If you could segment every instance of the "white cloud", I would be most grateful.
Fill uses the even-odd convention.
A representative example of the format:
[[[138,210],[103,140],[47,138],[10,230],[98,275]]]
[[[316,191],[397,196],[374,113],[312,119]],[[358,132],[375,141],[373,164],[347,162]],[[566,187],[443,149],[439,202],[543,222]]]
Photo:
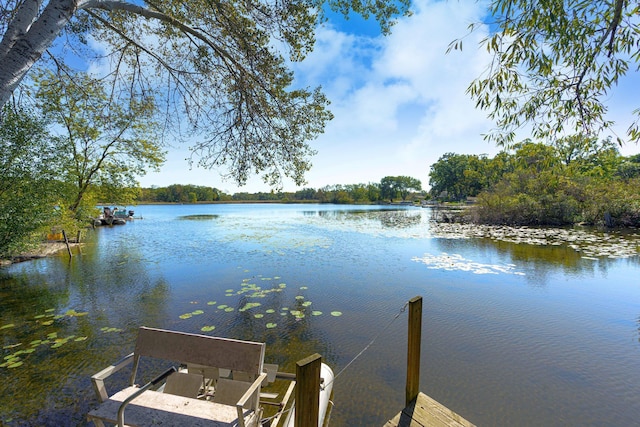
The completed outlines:
[[[320,84],[332,103],[330,109],[336,117],[328,125],[324,134],[310,144],[319,152],[313,160],[314,167],[307,175],[310,187],[319,188],[326,185],[377,182],[386,175],[408,175],[418,178],[427,186],[429,167],[447,152],[494,155],[499,149],[483,140],[481,135],[493,128],[485,113],[475,109],[474,103],[465,92],[469,84],[484,71],[491,59],[484,49],[478,48],[478,41],[486,35],[487,29],[480,28],[464,39],[464,50],[445,53],[452,40],[467,36],[469,24],[479,22],[486,9],[486,3],[472,0],[448,1],[418,0],[413,5],[414,16],[401,19],[393,28],[391,36],[370,38],[342,32],[329,25],[318,28],[316,48],[303,63],[294,64],[298,85],[315,87]],[[143,185],[154,180],[159,186],[178,182],[215,186],[233,192],[238,189],[231,183],[221,183],[215,171],[194,170],[190,172],[157,175],[142,179]],[[636,77],[621,82],[627,89],[612,94],[612,117],[622,113],[624,127],[617,132],[624,135],[633,103],[637,102],[630,87],[638,81]],[[255,179],[239,191],[270,191],[259,179]],[[174,170],[187,171],[186,162],[170,162],[162,171]],[[286,184],[285,190],[296,191],[294,183]],[[633,145],[630,151],[637,152],[637,146]]]

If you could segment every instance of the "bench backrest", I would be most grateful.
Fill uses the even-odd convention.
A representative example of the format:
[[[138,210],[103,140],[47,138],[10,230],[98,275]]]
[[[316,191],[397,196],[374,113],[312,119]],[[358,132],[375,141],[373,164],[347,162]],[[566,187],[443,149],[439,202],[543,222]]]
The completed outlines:
[[[150,357],[178,362],[208,366],[248,373],[251,378],[255,379],[262,372],[265,350],[265,344],[261,343],[173,331],[144,327],[139,328],[134,355],[134,370],[132,374],[132,384],[135,378],[135,373],[140,356]]]

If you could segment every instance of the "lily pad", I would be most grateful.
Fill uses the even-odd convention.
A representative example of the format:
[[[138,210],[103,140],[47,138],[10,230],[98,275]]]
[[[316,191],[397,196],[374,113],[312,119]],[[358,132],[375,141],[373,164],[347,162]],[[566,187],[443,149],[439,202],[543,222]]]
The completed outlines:
[[[266,324],[266,328],[271,329],[277,327],[277,323],[271,323],[271,322]]]
[[[216,307],[219,308],[217,309],[223,310],[229,306],[225,304],[223,304]]]
[[[300,290],[306,290],[309,288],[306,286],[302,286],[301,285]]]
[[[228,307],[223,310],[226,312],[230,312],[234,311],[234,308],[232,307]]]
[[[17,347],[23,344],[21,343],[15,343],[17,344],[8,345],[3,347],[3,349],[9,349]]]
[[[15,327],[15,324],[11,323],[12,324],[7,324],[0,327],[0,330],[8,328]]]
[[[238,310],[242,312],[247,310],[253,308],[261,306],[261,303],[253,302],[251,303],[244,304],[246,305],[240,309]]]
[[[211,305],[209,306],[214,305],[218,303],[215,301],[210,301],[206,303],[208,304],[206,305]]]
[[[312,314],[314,316],[318,316],[323,314],[323,312],[321,311],[312,311],[311,315]]]
[[[210,326],[205,326],[201,328],[201,331],[206,332],[213,331],[215,328],[216,327],[212,325]]]
[[[294,298],[297,300],[303,300],[304,298],[304,296],[299,295]]]
[[[191,313],[194,315],[200,315],[204,313],[204,311],[200,310],[196,310]]]
[[[180,315],[179,318],[182,319],[188,319],[192,317],[194,315],[191,313],[187,313]]]
[[[342,316],[342,312],[338,311],[332,311],[331,314],[332,316],[337,317]]]
[[[271,314],[276,312],[275,311],[274,309],[267,309],[266,312],[267,313]]]
[[[254,317],[258,319],[261,318],[265,317],[264,316],[264,314],[259,313],[255,313],[257,314],[254,314]]]
[[[304,307],[307,307],[311,305],[313,303],[310,301],[306,301],[302,303],[303,308]]]

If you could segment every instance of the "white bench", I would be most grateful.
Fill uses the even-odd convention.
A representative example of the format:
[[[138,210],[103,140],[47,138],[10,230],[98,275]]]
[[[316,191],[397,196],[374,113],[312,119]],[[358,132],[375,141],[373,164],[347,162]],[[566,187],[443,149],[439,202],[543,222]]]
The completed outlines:
[[[194,383],[193,374],[174,373],[169,379],[164,392],[145,390],[129,404],[124,412],[126,425],[141,426],[157,424],[176,426],[258,426],[262,412],[259,403],[260,388],[267,375],[263,371],[265,344],[259,343],[142,327],[139,331],[134,352],[119,362],[92,376],[92,383],[101,405],[88,414],[88,419],[100,427],[105,423],[116,424],[118,420],[118,411],[124,400],[141,389],[135,385],[140,357],[150,357],[190,365],[215,368],[241,373],[249,381],[222,387],[214,392],[213,401],[195,399],[196,393],[190,398],[187,390],[195,383],[196,389],[207,382],[201,376]],[[104,384],[106,378],[132,362],[133,366],[130,378],[130,386],[110,396]],[[231,396],[225,395],[223,388],[229,388],[234,391]],[[185,381],[184,386],[180,383],[182,377]]]

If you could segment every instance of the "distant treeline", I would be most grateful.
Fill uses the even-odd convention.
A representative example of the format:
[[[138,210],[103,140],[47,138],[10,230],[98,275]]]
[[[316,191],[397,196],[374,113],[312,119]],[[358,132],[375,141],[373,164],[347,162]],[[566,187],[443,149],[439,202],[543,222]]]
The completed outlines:
[[[414,178],[403,176],[387,176],[378,183],[339,185],[326,186],[319,189],[306,188],[293,192],[284,192],[278,191],[253,193],[241,192],[229,195],[216,188],[203,186],[175,184],[165,187],[142,188],[137,203],[193,203],[247,201],[300,202],[309,202],[343,204],[374,203],[384,200],[392,201],[398,199],[406,200],[413,197],[425,197],[421,191],[421,182]]]

